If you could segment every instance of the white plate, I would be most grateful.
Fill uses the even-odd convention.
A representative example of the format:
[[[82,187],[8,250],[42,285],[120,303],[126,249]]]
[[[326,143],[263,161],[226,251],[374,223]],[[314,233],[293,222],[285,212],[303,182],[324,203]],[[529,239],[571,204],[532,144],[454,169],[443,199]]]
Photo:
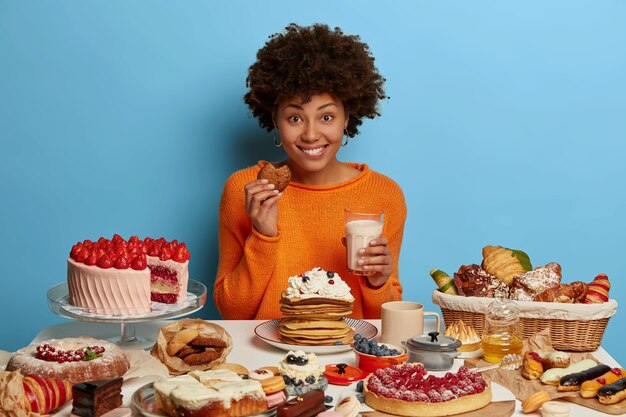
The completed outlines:
[[[351,350],[350,344],[326,345],[295,345],[282,342],[280,337],[279,328],[280,322],[284,319],[275,319],[259,324],[255,329],[255,335],[267,343],[278,348],[286,351],[293,350],[302,350],[309,353],[322,354],[326,354],[337,353]],[[370,339],[376,336],[378,330],[375,326],[365,321],[351,318],[344,318],[345,322],[352,328],[355,334],[359,333],[365,338]]]
[[[153,386],[153,383],[149,383],[136,390],[132,396],[132,404],[144,417],[170,417],[169,415],[159,408],[156,403],[156,399]],[[265,412],[248,416],[246,417],[270,417],[275,416],[277,407],[270,409]]]
[[[478,350],[467,352],[461,352],[461,354],[457,357],[460,359],[475,358],[482,357],[483,355],[483,351],[480,347]]]

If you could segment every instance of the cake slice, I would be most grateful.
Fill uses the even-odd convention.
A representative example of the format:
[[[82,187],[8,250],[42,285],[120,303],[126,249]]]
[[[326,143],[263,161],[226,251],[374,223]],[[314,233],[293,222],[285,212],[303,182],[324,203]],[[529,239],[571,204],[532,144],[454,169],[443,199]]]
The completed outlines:
[[[189,277],[188,267],[189,265],[189,252],[184,242],[179,244],[176,240],[167,242],[163,238],[147,242],[148,250],[146,258],[147,265],[150,270],[150,279],[151,301],[169,304],[178,304],[184,301],[186,297]]]
[[[121,378],[92,381],[77,384],[72,387],[73,404],[72,413],[78,416],[85,417],[99,417],[108,412],[122,405],[122,396],[121,391],[123,379]]]

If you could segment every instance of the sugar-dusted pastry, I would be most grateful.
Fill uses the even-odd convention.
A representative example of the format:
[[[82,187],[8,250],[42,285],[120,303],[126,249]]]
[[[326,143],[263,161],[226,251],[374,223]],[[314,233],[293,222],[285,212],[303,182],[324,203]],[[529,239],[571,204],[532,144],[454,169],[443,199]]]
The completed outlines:
[[[457,320],[447,327],[444,333],[445,336],[449,336],[461,340],[462,345],[456,349],[461,352],[472,352],[480,349],[481,343],[480,337],[474,327],[463,322],[463,320]]]
[[[626,377],[626,369],[622,368],[614,368],[599,377],[594,379],[588,380],[582,383],[580,389],[580,393],[583,398],[592,398],[596,396],[599,389],[608,384],[615,382],[619,379]]]
[[[429,272],[431,276],[437,285],[440,292],[452,295],[458,295],[455,283],[453,278],[443,271],[437,269],[433,269]]]
[[[588,289],[588,285],[580,281],[576,281],[569,284],[560,284],[545,290],[535,296],[533,301],[544,302],[576,303],[582,302],[585,298]]]
[[[570,357],[568,353],[559,351],[552,351],[550,352],[538,352],[540,358],[543,365],[544,371],[553,368],[567,368],[570,364]]]
[[[528,255],[522,251],[509,249],[499,246],[485,246],[482,251],[483,257],[482,268],[510,286],[515,276],[523,274],[533,268]]]
[[[589,304],[598,303],[603,303],[609,300],[608,294],[610,289],[610,282],[608,276],[605,274],[598,274],[591,283],[588,284],[588,288],[585,299],[584,298],[583,303]]]
[[[538,294],[548,289],[559,285],[561,280],[561,266],[557,263],[550,263],[544,266],[539,266],[532,270],[520,275],[514,277],[511,287],[510,298],[514,300],[525,301],[533,301]]]
[[[269,162],[263,166],[257,175],[257,179],[267,179],[269,183],[273,184],[278,191],[281,192],[287,187],[291,178],[291,172],[287,164],[284,163],[280,164]]]
[[[522,365],[522,375],[527,379],[532,380],[536,380],[540,378],[544,371],[540,356],[537,352],[529,351],[524,353]]]
[[[462,265],[454,275],[454,279],[457,290],[460,294],[466,296],[508,298],[509,294],[509,289],[508,285],[487,272],[478,265],[474,264],[470,265]]]

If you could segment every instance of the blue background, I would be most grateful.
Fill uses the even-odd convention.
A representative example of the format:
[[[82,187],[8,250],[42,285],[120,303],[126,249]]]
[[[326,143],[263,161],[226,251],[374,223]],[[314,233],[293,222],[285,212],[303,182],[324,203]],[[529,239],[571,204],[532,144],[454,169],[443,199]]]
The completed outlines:
[[[361,36],[371,47],[391,98],[382,103],[382,117],[364,124],[361,135],[340,151],[340,160],[363,162],[398,181],[406,195],[408,214],[400,265],[405,299],[423,302],[429,310],[440,311],[429,299],[435,286],[427,272],[434,267],[453,273],[461,264],[480,263],[482,246],[493,244],[526,250],[535,265],[556,261],[563,267],[564,281],[589,280],[602,271],[612,279],[611,297],[623,302],[626,241],[624,181],[626,174],[626,1],[397,1],[386,4],[376,1],[256,2],[86,1],[38,2],[4,0],[0,4],[0,261],[2,289],[0,348],[11,351],[28,344],[42,327],[66,320],[49,312],[45,291],[65,279],[67,254],[76,241],[120,234],[183,239],[192,251],[191,276],[212,288],[217,266],[217,209],[223,183],[229,174],[261,159],[280,160],[284,155],[273,147],[271,135],[260,129],[242,102],[247,69],[268,37],[293,21],[304,25],[321,21]],[[626,317],[620,306],[605,335],[604,346],[624,365],[626,358],[618,329],[624,327]],[[217,313],[211,302],[196,315],[216,319]]]

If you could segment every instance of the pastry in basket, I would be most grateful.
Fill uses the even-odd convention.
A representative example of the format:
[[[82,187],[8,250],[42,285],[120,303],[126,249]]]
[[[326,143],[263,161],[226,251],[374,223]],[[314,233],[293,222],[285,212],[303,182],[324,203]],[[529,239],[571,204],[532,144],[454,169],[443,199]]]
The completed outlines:
[[[288,352],[278,366],[279,371],[283,378],[286,386],[287,392],[291,395],[301,395],[309,391],[316,389],[326,390],[328,382],[324,376],[325,370],[325,366],[319,363],[317,356],[313,353],[308,353],[298,350]]]
[[[253,380],[244,380],[233,371],[223,370],[214,371],[210,370],[192,372],[188,375],[161,379],[153,383],[157,405],[172,417],[184,416],[195,417],[240,417],[260,413],[267,410],[267,400],[259,381]]]
[[[86,337],[53,339],[40,343],[35,343],[19,350],[11,357],[5,370],[10,371],[18,370],[24,375],[32,374],[60,379],[68,382],[73,385],[81,382],[112,378],[123,376],[129,368],[129,362],[123,351],[116,345],[103,340]]]
[[[447,327],[444,333],[445,336],[449,336],[454,338],[460,340],[462,345],[456,349],[461,352],[474,352],[479,350],[481,346],[481,339],[474,327],[463,322],[463,320],[457,320]]]
[[[457,289],[453,278],[443,271],[437,269],[433,269],[429,272],[431,276],[437,285],[439,290],[443,293],[454,295],[458,295]]]
[[[599,389],[608,384],[615,382],[619,379],[626,377],[626,369],[622,368],[613,368],[598,378],[590,380],[584,381],[581,385],[580,389],[580,393],[583,398],[592,398],[596,396]]]
[[[509,294],[509,289],[508,285],[487,272],[478,265],[474,264],[470,265],[462,265],[454,275],[454,279],[457,290],[460,294],[466,296],[508,298]]]
[[[522,251],[509,249],[499,246],[485,246],[482,250],[483,257],[482,268],[510,286],[515,276],[523,274],[532,269],[528,255]]]
[[[406,416],[444,416],[463,413],[483,408],[490,403],[492,397],[490,384],[483,379],[482,374],[473,372],[462,366],[457,373],[447,373],[445,377],[428,376],[425,368],[419,362],[410,364],[396,365],[386,368],[377,370],[367,377],[363,385],[365,403],[376,410],[391,414]]]
[[[543,302],[577,303],[582,302],[585,298],[588,289],[588,285],[580,281],[576,281],[569,284],[561,284],[547,289],[538,294],[534,297],[534,301]]]
[[[610,282],[606,274],[600,274],[596,276],[592,282],[588,284],[588,290],[584,299],[582,303],[590,304],[607,302],[609,299],[608,295],[610,288]]]
[[[160,328],[157,337],[157,342],[152,349],[151,354],[161,361],[168,369],[171,374],[180,374],[196,370],[206,370],[224,362],[227,355],[232,349],[232,339],[226,330],[219,325],[199,319],[183,319],[168,324]]]
[[[44,376],[30,375],[24,376],[18,371],[0,371],[0,415],[33,415],[30,413],[46,414],[50,414],[68,402],[72,399],[72,386],[68,381],[64,381],[56,378],[51,378]]]
[[[514,300],[525,301],[533,301],[538,294],[548,289],[559,285],[561,280],[561,266],[557,263],[550,263],[544,266],[539,266],[532,270],[514,277],[511,285],[510,298]]]

